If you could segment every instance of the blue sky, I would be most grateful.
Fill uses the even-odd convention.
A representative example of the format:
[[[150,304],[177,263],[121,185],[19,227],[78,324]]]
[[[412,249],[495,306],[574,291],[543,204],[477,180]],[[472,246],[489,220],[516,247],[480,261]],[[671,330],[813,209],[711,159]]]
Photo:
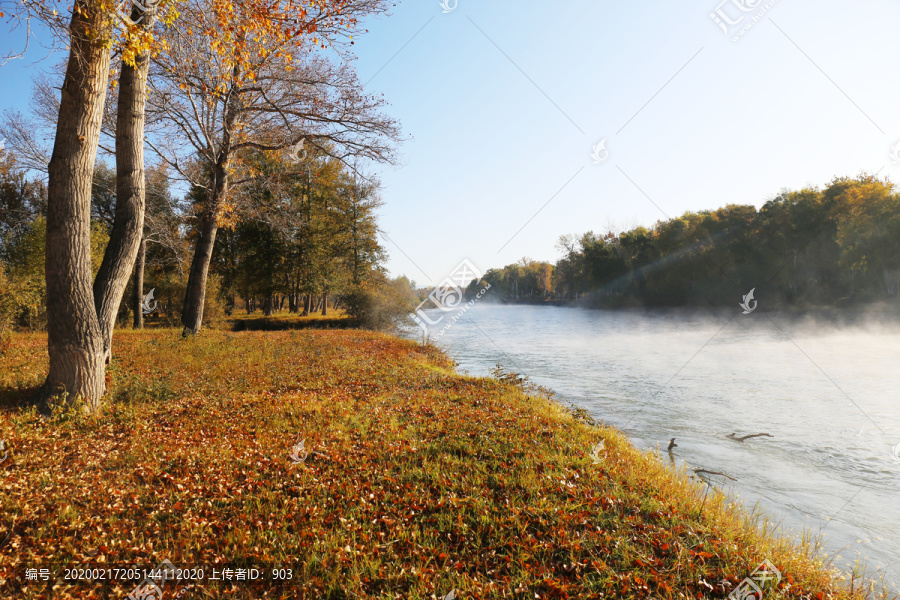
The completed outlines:
[[[508,264],[522,257],[555,261],[559,234],[623,229],[692,210],[712,209],[730,203],[761,205],[784,189],[825,184],[834,177],[869,171],[896,178],[900,168],[888,155],[900,137],[899,4],[885,0],[744,2],[754,9],[744,14],[729,0],[613,2],[597,0],[548,4],[539,10],[530,2],[460,0],[453,11],[444,15],[437,0],[400,3],[391,17],[370,23],[370,33],[357,41],[358,71],[370,90],[384,93],[413,141],[405,144],[403,168],[382,170],[386,205],[381,223],[390,239],[390,271],[424,282],[442,280],[465,257],[482,269]],[[733,21],[746,15],[727,37],[709,16],[719,7]],[[591,149],[604,138],[610,156],[601,164],[593,164]],[[732,35],[768,5],[768,11],[735,43]]]
[[[900,5],[889,0],[799,2],[795,0],[714,0],[618,2],[592,0],[539,5],[530,2],[458,0],[455,9],[445,14],[437,0],[399,2],[390,17],[370,21],[368,33],[356,39],[357,70],[369,93],[383,93],[410,139],[401,148],[402,166],[379,168],[385,187],[381,222],[392,275],[405,274],[420,284],[440,282],[465,258],[483,270],[522,259],[556,260],[555,241],[564,233],[619,231],[692,210],[713,209],[729,203],[760,205],[783,190],[825,184],[835,176],[854,176],[865,170],[897,179],[900,166],[889,154],[900,138],[900,80],[895,63],[900,55]],[[32,68],[27,59],[0,67],[0,108],[27,107]],[[731,20],[744,19],[725,34],[709,15],[718,9]],[[591,157],[592,147],[605,138],[609,158],[596,165]],[[736,43],[732,37],[749,22],[753,24]],[[9,33],[0,28],[2,47],[8,47]]]

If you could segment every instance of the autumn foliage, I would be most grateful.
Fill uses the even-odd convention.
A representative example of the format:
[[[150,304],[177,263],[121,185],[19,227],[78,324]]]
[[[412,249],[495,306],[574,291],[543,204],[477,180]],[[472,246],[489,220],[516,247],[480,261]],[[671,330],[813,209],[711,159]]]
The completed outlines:
[[[435,349],[382,335],[355,331],[213,332],[179,341],[174,330],[117,332],[117,355],[107,374],[111,403],[99,418],[62,410],[47,419],[24,407],[23,398],[42,382],[47,360],[44,336],[17,334],[0,350],[0,434],[9,453],[0,470],[0,598],[124,598],[136,584],[80,584],[23,581],[26,568],[50,568],[56,575],[63,566],[157,566],[164,558],[181,567],[280,565],[293,568],[293,584],[202,583],[186,592],[188,598],[442,598],[455,589],[457,598],[723,598],[766,557],[785,573],[777,598],[849,598],[820,562],[756,529],[736,506],[667,468],[656,456],[635,451],[615,430],[591,425],[545,397],[524,393],[520,378],[478,378],[456,375],[449,360]],[[292,446],[302,437],[310,456],[298,464],[291,457]],[[606,447],[592,459],[592,450],[600,440]]]

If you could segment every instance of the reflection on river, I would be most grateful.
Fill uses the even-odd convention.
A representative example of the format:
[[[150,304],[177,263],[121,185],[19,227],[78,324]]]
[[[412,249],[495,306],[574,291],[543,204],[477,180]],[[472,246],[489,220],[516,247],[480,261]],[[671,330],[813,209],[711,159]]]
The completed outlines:
[[[824,532],[826,550],[839,566],[867,557],[870,569],[878,569],[896,591],[900,577],[900,456],[900,385],[900,326],[870,323],[839,327],[762,312],[701,315],[482,304],[474,306],[436,342],[458,361],[460,370],[483,376],[498,363],[556,391],[559,399],[587,408],[597,418],[625,431],[637,447],[663,450],[671,437],[677,438],[676,458],[694,468],[723,471],[737,480],[721,486],[740,496],[749,507],[757,502],[791,536],[805,528]],[[775,437],[755,437],[740,443],[725,437],[732,432],[742,435],[765,432]],[[428,311],[433,320],[454,314]]]

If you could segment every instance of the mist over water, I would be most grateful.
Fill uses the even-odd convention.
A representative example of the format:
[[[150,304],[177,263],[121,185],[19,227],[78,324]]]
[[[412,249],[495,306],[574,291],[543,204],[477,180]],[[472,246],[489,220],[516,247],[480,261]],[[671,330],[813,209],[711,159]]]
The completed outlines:
[[[856,559],[867,560],[872,575],[882,574],[895,591],[900,589],[900,468],[891,453],[900,442],[900,331],[897,322],[861,319],[849,324],[756,311],[744,316],[739,309],[715,314],[583,310],[571,308],[479,304],[473,307],[436,342],[458,362],[460,370],[484,376],[498,363],[556,391],[559,400],[587,408],[595,418],[623,430],[637,447],[664,452],[670,437],[676,437],[675,459],[692,467],[724,472],[738,480],[715,485],[741,498],[749,509],[756,503],[781,527],[783,535],[797,535],[804,528],[825,533],[825,550],[842,569]],[[754,438],[740,443],[725,437],[732,432],[742,435],[764,432],[775,436]],[[427,311],[432,320],[444,315],[444,326],[454,312]]]

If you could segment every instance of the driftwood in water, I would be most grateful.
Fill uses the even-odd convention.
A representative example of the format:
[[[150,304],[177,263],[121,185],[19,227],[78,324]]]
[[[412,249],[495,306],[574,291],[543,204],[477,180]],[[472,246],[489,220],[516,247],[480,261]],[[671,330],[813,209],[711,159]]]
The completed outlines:
[[[704,473],[710,475],[717,475],[725,477],[733,481],[738,481],[734,478],[733,478],[722,472],[717,472],[704,469],[694,469],[694,473],[698,475]]]
[[[764,436],[769,437],[774,437],[773,435],[766,433],[762,433],[752,434],[740,437],[736,437],[736,433],[732,433],[725,437],[739,442],[743,442],[746,440],[751,438]]]

